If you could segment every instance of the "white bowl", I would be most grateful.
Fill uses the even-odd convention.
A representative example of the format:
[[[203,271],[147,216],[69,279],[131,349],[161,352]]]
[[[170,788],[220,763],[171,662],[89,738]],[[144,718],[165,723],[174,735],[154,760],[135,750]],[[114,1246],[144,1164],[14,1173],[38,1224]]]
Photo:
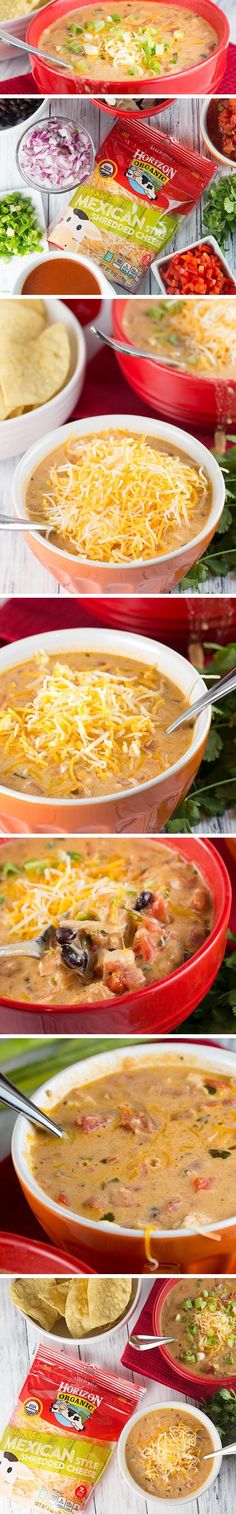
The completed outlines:
[[[127,1048],[117,1048],[111,1051],[104,1051],[62,1070],[36,1090],[33,1094],[34,1102],[39,1108],[46,1108],[49,1115],[60,1101],[76,1086],[81,1089],[86,1085],[124,1069],[129,1072],[141,1064],[145,1067],[161,1061],[172,1062],[181,1058],[181,1063],[190,1061],[195,1067],[212,1072],[236,1077],[236,1054],[218,1047],[174,1038],[148,1044],[143,1043]],[[35,1212],[34,1200],[39,1204],[43,1197],[44,1210],[48,1213],[50,1235],[50,1215],[61,1216],[63,1233],[63,1220],[73,1220],[78,1228],[78,1238],[80,1234],[81,1221],[87,1234],[86,1246],[89,1247],[90,1235],[96,1229],[104,1238],[104,1250],[106,1250],[106,1237],[123,1235],[126,1239],[139,1238],[145,1234],[145,1229],[134,1229],[128,1225],[124,1227],[104,1220],[99,1222],[77,1215],[47,1195],[30,1171],[31,1138],[27,1121],[22,1115],[16,1119],[12,1137],[12,1158],[16,1173],[25,1190]],[[216,1213],[211,1224],[204,1226],[204,1234],[211,1236],[219,1228],[221,1232],[236,1223],[236,1214],[222,1221]],[[195,1232],[193,1227],[163,1230],[156,1233],[171,1242],[177,1237],[186,1238]]]
[[[211,154],[218,163],[233,169],[236,174],[236,163],[235,159],[231,159],[229,158],[215,146],[208,132],[207,119],[209,106],[211,102],[211,97],[206,97],[203,101],[200,114],[200,127],[203,139],[208,152]]]
[[[27,1319],[28,1323],[34,1330],[39,1340],[43,1340],[49,1342],[57,1342],[63,1351],[65,1348],[67,1355],[70,1351],[74,1352],[75,1346],[83,1350],[84,1345],[89,1345],[93,1346],[93,1342],[101,1341],[105,1338],[112,1337],[127,1324],[137,1307],[140,1296],[142,1284],[142,1279],[134,1277],[132,1280],[132,1291],[131,1298],[121,1316],[117,1321],[98,1330],[96,1329],[80,1337],[72,1337],[69,1333],[63,1317],[61,1323],[61,1331],[59,1331],[58,1326],[51,1331],[48,1331],[38,1324],[27,1314],[23,1313],[19,1306],[15,1302],[14,1306],[23,1318]],[[106,1281],[104,1276],[104,1287]],[[68,1276],[68,1286],[70,1280]]]
[[[226,275],[232,282],[232,295],[236,289],[236,283],[234,275],[216,239],[207,233],[200,238],[196,237],[194,241],[189,244],[185,244],[182,248],[169,253],[156,259],[152,266],[152,271],[162,292],[169,298],[170,294],[162,277],[162,271],[170,262],[184,253],[206,245],[210,246],[217,255]],[[175,296],[178,298],[177,291]],[[199,298],[196,294],[195,298]],[[187,298],[192,296],[186,296]]]
[[[71,354],[71,359],[69,376],[61,390],[44,404],[6,421],[1,423],[0,432],[0,460],[23,453],[41,438],[45,445],[45,436],[50,433],[53,423],[60,427],[73,411],[81,393],[85,377],[86,357],[85,341],[83,331],[72,311],[63,303],[58,298],[43,298],[49,326],[58,321],[65,326],[69,339]]]
[[[150,436],[175,446],[186,455],[199,467],[203,467],[211,484],[211,504],[208,516],[201,531],[192,537],[191,543],[198,551],[198,557],[204,551],[210,527],[212,534],[216,531],[224,506],[225,490],[223,474],[212,453],[197,439],[180,429],[158,419],[126,414],[103,414],[76,421],[64,428],[62,432],[54,431],[46,442],[44,436],[19,463],[13,481],[13,501],[16,514],[21,516],[26,514],[25,499],[27,483],[33,471],[46,455],[74,434],[80,438],[111,428],[122,431],[126,428],[138,435]],[[106,592],[134,592],[134,584],[139,592],[139,570],[144,568],[147,594],[152,573],[161,564],[164,572],[165,564],[185,562],[188,545],[180,546],[161,557],[150,558],[142,564],[142,559],[122,564],[101,564],[95,561],[79,563],[77,554],[58,547],[44,537],[44,548],[45,566],[50,572],[50,559],[58,559],[58,569],[63,559],[67,566],[68,573],[73,581],[73,565],[76,565],[76,578],[81,574],[81,581],[78,585],[77,592],[94,592],[94,582],[97,573],[104,574],[104,588]],[[40,544],[42,537],[39,531],[29,533],[32,538]],[[90,581],[87,588],[86,567]]]
[[[167,1400],[159,1403],[155,1401],[135,1414],[122,1431],[118,1444],[118,1458],[120,1470],[126,1482],[133,1491],[149,1503],[161,1508],[176,1510],[179,1505],[187,1507],[191,1502],[197,1504],[200,1496],[215,1482],[221,1468],[222,1456],[216,1456],[211,1472],[206,1472],[204,1483],[194,1492],[176,1499],[165,1497],[164,1501],[160,1498],[153,1494],[145,1492],[133,1477],[128,1468],[126,1458],[126,1447],[128,1438],[135,1423],[141,1421],[149,1413],[172,1408],[174,1412],[184,1409],[184,1413],[202,1424],[209,1432],[215,1450],[219,1450],[223,1447],[218,1431],[208,1416],[199,1409],[187,1404],[182,1405],[179,1401]]]
[[[43,829],[46,835],[52,824],[54,833],[58,834],[61,819],[64,832],[92,833],[101,834],[101,830],[112,832],[127,830],[127,813],[131,818],[128,828],[140,832],[140,823],[136,826],[135,820],[138,800],[146,801],[151,811],[154,794],[156,805],[160,791],[165,793],[167,780],[171,785],[174,775],[181,775],[188,766],[190,759],[199,759],[210,728],[211,713],[208,705],[195,720],[187,750],[168,770],[142,783],[105,796],[61,798],[34,796],[28,793],[11,789],[5,784],[0,784],[0,813],[6,809],[14,817],[14,805],[19,808],[26,833]],[[146,637],[114,630],[88,627],[75,628],[71,627],[28,637],[0,649],[0,674],[30,660],[36,653],[45,651],[50,655],[81,651],[127,657],[155,667],[184,693],[190,706],[207,689],[204,681],[189,662],[178,653],[161,643]]]
[[[85,257],[79,249],[77,255],[71,253],[63,250],[59,250],[51,243],[51,251],[35,253],[28,259],[16,280],[13,291],[15,294],[24,293],[23,286],[27,277],[31,270],[43,262],[49,262],[53,260],[65,260],[71,262],[71,281],[70,298],[83,298],[83,293],[79,294],[77,290],[73,291],[72,265],[74,264],[78,269],[78,262],[86,271],[87,269],[96,282],[98,287],[94,292],[84,297],[90,299],[114,295],[113,287],[106,278],[102,270],[92,259]]]
[[[21,119],[16,123],[3,129],[0,133],[0,145],[5,148],[6,140],[7,138],[7,146],[15,145],[19,136],[22,135],[27,126],[31,126],[38,121],[45,113],[47,102],[42,95],[42,103],[29,115],[25,121]],[[10,24],[6,23],[7,30],[13,29],[16,36],[17,34],[17,25],[12,21]],[[1,48],[3,44],[0,43],[0,62],[2,57]],[[9,50],[9,55],[12,59],[13,50]]]

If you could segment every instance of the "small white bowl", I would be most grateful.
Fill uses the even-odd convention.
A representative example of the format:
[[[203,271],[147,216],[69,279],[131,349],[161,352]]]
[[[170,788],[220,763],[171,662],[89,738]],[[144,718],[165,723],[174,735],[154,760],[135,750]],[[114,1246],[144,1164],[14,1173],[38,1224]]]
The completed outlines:
[[[51,244],[50,251],[36,253],[31,256],[24,266],[17,278],[13,290],[14,294],[25,293],[23,286],[31,270],[42,263],[49,262],[53,260],[65,260],[71,262],[71,279],[70,298],[81,298],[98,299],[101,297],[106,297],[114,294],[113,286],[109,283],[99,266],[91,259],[84,256],[79,250],[77,255],[63,250],[59,250]],[[73,290],[73,263],[78,269],[78,264],[90,273],[91,277],[96,281],[97,288],[89,294],[84,296],[82,291]],[[60,297],[63,298],[63,290]]]
[[[218,163],[233,169],[236,173],[236,163],[235,159],[230,159],[217,148],[209,135],[207,121],[209,107],[211,103],[211,97],[206,97],[203,101],[200,114],[200,127],[203,139],[208,152]]]
[[[150,1403],[150,1408],[146,1407],[134,1415],[122,1431],[118,1445],[118,1458],[120,1470],[126,1482],[133,1491],[151,1504],[162,1509],[166,1508],[176,1510],[179,1505],[187,1507],[190,1503],[197,1503],[200,1496],[215,1482],[221,1467],[222,1457],[217,1456],[211,1471],[206,1473],[205,1481],[195,1492],[174,1499],[166,1497],[164,1501],[156,1495],[146,1492],[133,1477],[128,1468],[126,1458],[126,1448],[128,1439],[134,1424],[155,1411],[168,1409],[172,1408],[174,1412],[183,1410],[187,1417],[194,1418],[203,1425],[209,1431],[214,1449],[221,1450],[222,1444],[218,1431],[208,1416],[199,1409],[187,1404],[181,1405],[180,1401],[169,1401]]]
[[[42,102],[25,120],[21,118],[18,122],[11,126],[4,128],[0,131],[0,145],[5,148],[6,140],[8,145],[16,144],[19,136],[21,136],[28,126],[30,127],[39,121],[40,117],[44,115],[46,109],[47,103],[44,96],[42,96]],[[16,25],[13,21],[8,25],[6,22],[7,30],[13,29],[16,36],[18,35]],[[1,50],[2,43],[0,46],[0,62],[2,57]],[[8,54],[12,57],[12,51]]]
[[[43,298],[49,326],[58,321],[64,325],[68,335],[71,353],[71,359],[69,377],[61,390],[44,404],[1,423],[0,432],[0,460],[23,454],[32,446],[51,432],[52,427],[62,425],[72,413],[82,391],[85,376],[86,358],[86,349],[83,331],[78,321],[71,310],[57,298]]]
[[[206,245],[211,247],[217,255],[226,275],[232,281],[232,295],[236,289],[236,283],[234,275],[227,262],[216,239],[212,236],[207,234],[200,238],[196,238],[191,244],[186,244],[181,248],[155,260],[152,266],[152,271],[162,292],[169,298],[170,294],[162,277],[162,269],[164,270],[170,262],[184,253]],[[209,298],[214,298],[211,294]],[[187,295],[185,298],[191,297]],[[178,298],[177,290],[176,297]],[[196,294],[195,298],[199,297]]]
[[[45,1329],[23,1312],[17,1304],[14,1305],[23,1318],[25,1318],[36,1334],[38,1339],[49,1342],[56,1341],[63,1350],[65,1349],[67,1354],[74,1350],[77,1345],[79,1350],[85,1345],[93,1344],[93,1342],[101,1341],[105,1338],[112,1337],[121,1329],[126,1325],[137,1307],[140,1296],[142,1283],[142,1279],[137,1277],[133,1277],[131,1297],[126,1307],[117,1321],[98,1330],[96,1329],[80,1337],[70,1335],[64,1318],[61,1319],[61,1330],[58,1326],[49,1331]],[[104,1285],[107,1280],[104,1276]],[[68,1286],[70,1280],[68,1276]]]

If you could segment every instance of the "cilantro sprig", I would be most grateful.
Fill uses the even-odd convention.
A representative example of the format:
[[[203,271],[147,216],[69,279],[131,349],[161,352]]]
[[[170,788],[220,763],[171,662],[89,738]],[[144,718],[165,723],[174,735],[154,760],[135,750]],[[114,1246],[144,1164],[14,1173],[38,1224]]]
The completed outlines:
[[[205,754],[198,774],[189,793],[179,806],[166,826],[169,834],[191,834],[193,828],[199,825],[203,817],[223,816],[226,808],[236,808],[236,691],[227,696],[227,700],[212,707],[212,723]],[[236,643],[232,642],[223,647],[209,643],[204,644],[206,653],[213,651],[212,660],[207,660],[204,669],[204,678],[207,683],[227,673],[236,663]]]
[[[224,456],[213,453],[223,473],[225,484],[225,503],[223,512],[213,539],[202,558],[190,569],[188,575],[183,579],[181,588],[199,591],[210,576],[219,576],[224,577],[231,571],[236,571],[236,446],[232,445]],[[235,443],[236,438],[230,436],[229,440]]]
[[[203,229],[215,237],[221,249],[224,249],[228,240],[229,232],[235,232],[236,228],[236,172],[231,175],[222,178],[212,185],[207,194],[203,208]]]

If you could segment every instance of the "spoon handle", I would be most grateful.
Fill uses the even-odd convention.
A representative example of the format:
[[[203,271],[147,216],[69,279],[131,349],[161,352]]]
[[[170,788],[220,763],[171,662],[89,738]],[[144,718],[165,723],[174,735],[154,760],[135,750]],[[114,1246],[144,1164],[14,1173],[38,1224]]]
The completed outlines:
[[[47,1129],[52,1135],[56,1135],[62,1138],[64,1134],[63,1130],[52,1121],[49,1116],[39,1109],[34,1103],[18,1090],[12,1082],[1,1073],[0,1076],[0,1100],[16,1110],[18,1114],[21,1113],[33,1123]]]
[[[236,1443],[231,1443],[233,1444],[222,1448],[221,1447],[214,1450],[210,1453],[208,1453],[203,1457],[203,1461],[212,1459],[213,1455],[223,1457],[232,1455],[236,1453]]]
[[[18,519],[11,516],[6,516],[4,517],[0,517],[0,529],[9,530],[37,531],[41,532],[44,531],[49,532],[50,528],[49,523],[43,521],[33,522],[27,519]]]
[[[205,708],[209,705],[215,704],[217,701],[236,688],[236,665],[232,670],[212,684],[210,689],[205,692],[204,695],[199,696],[198,700],[191,705],[185,710],[181,714],[172,724],[167,727],[166,734],[169,734],[176,730],[179,726],[188,721],[193,719]]]
[[[115,338],[108,335],[97,326],[91,325],[90,329],[93,335],[95,335],[114,350],[136,358],[144,358],[151,362],[160,364],[166,367],[168,366],[173,368],[174,360],[167,357],[152,354],[136,347],[133,349],[131,345],[124,342],[120,342]],[[175,366],[178,366],[177,361],[177,354],[175,354]]]
[[[36,58],[43,59],[49,64],[51,63],[57,70],[61,68],[70,73],[73,72],[69,65],[60,59],[60,60],[55,57],[44,52],[28,43],[28,44],[21,39],[12,34],[7,32],[2,26],[0,29],[0,39],[14,47],[18,48],[21,52],[23,51],[30,55],[36,56]]]

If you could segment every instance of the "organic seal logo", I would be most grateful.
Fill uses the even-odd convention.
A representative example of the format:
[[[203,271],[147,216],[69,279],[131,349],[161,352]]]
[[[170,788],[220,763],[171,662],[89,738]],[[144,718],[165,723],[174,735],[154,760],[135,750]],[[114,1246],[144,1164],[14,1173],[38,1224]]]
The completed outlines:
[[[24,1406],[24,1413],[29,1417],[34,1417],[42,1413],[43,1408],[43,1404],[41,1400],[37,1399],[30,1398],[25,1401]]]

